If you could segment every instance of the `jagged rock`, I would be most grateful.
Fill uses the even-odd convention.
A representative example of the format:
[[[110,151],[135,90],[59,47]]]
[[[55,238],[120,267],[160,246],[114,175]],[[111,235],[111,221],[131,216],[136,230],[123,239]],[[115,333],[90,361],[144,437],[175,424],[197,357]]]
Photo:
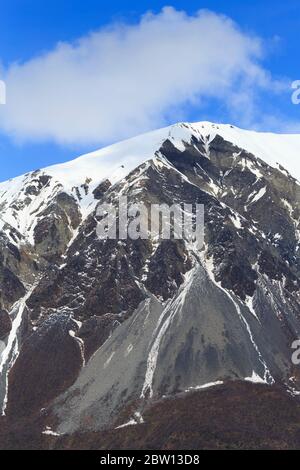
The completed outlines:
[[[173,296],[184,281],[184,274],[192,268],[192,262],[183,242],[180,240],[164,240],[158,247],[154,254],[151,258],[147,267],[146,280],[145,284],[149,291],[165,300]]]
[[[20,280],[11,270],[4,266],[0,264],[0,307],[4,308],[8,308],[16,301],[21,297],[25,295],[25,288]]]
[[[84,362],[84,348],[81,340],[76,337],[79,327],[77,323],[68,315],[57,315],[53,314],[35,331],[25,341],[9,376],[8,406],[6,411],[7,415],[19,416],[27,416],[48,404],[52,399],[71,385],[76,378]]]
[[[40,218],[34,229],[34,238],[36,250],[43,258],[52,263],[58,260],[60,256],[64,253],[67,246],[72,236],[73,231],[77,228],[80,222],[81,218],[77,205],[74,198],[65,193],[59,193],[54,202],[41,213]]]
[[[0,340],[4,340],[7,336],[11,330],[12,324],[12,322],[8,313],[6,310],[0,310]]]
[[[93,194],[96,200],[97,198],[97,200],[101,199],[110,187],[111,185],[110,181],[107,179],[94,189]]]
[[[81,327],[78,332],[78,336],[83,339],[84,343],[85,360],[88,361],[94,352],[101,347],[107,339],[112,333],[115,328],[120,325],[120,316],[115,314],[107,314],[100,317],[93,316],[86,320]]]

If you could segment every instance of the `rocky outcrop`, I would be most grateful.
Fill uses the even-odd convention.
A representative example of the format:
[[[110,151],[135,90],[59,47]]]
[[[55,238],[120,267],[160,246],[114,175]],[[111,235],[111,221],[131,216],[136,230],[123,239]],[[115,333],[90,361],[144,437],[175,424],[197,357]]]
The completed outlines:
[[[76,336],[79,328],[78,324],[67,315],[51,315],[38,329],[28,336],[9,376],[8,399],[8,406],[6,412],[8,416],[22,417],[27,416],[47,405],[50,400],[72,385],[85,361],[84,356],[84,348],[82,340]]]
[[[1,287],[0,298],[0,305],[4,308],[9,308],[16,301],[21,297],[25,295],[25,290],[24,286],[18,277],[14,273],[4,266],[0,267],[0,283]]]
[[[8,313],[6,310],[0,310],[0,340],[4,340],[7,336],[11,330],[12,324],[12,322]]]
[[[108,179],[103,182],[102,182],[94,189],[93,194],[95,198],[95,199],[100,200],[104,195],[110,187],[111,185],[110,181]]]
[[[51,205],[47,207],[44,211],[40,213],[40,217],[34,229],[34,240],[36,252],[47,261],[53,263],[59,261],[60,257],[64,254],[69,242],[72,237],[73,231],[80,225],[81,217],[78,206],[74,198],[65,193],[60,192]]]
[[[92,316],[85,321],[84,322],[78,332],[78,336],[83,340],[84,344],[84,349],[85,361],[87,362],[95,352],[98,349],[102,346],[112,333],[120,324],[120,316],[117,314],[108,314],[101,316]]]

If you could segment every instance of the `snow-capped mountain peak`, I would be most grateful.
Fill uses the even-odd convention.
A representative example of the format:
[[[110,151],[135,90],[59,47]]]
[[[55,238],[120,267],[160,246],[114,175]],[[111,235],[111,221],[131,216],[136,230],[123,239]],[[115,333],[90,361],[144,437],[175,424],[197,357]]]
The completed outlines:
[[[201,122],[196,124],[181,123],[121,142],[62,164],[35,171],[0,184],[0,358],[0,407],[10,420],[23,419],[47,407],[43,429],[52,429],[55,434],[114,428],[137,419],[152,400],[205,389],[211,384],[221,387],[231,381],[278,383],[293,393],[300,389],[300,381],[292,365],[290,344],[300,333],[300,189],[292,163],[300,149],[300,136],[276,135],[245,131],[229,125]],[[121,193],[132,203],[138,197],[146,204],[200,203],[205,207],[204,244],[200,249],[185,239],[146,239],[102,240],[97,237],[97,204],[102,202],[117,205]],[[47,422],[48,412],[54,413],[54,421]]]
[[[64,192],[76,200],[83,218],[94,209],[96,202],[93,192],[102,181],[109,180],[112,186],[121,180],[135,168],[144,162],[153,158],[165,141],[169,140],[177,150],[183,151],[185,143],[190,143],[194,140],[203,142],[203,153],[208,159],[210,144],[218,135],[238,148],[246,150],[275,168],[279,168],[283,172],[287,171],[297,179],[300,179],[300,135],[285,135],[257,132],[240,129],[231,125],[210,123],[205,121],[196,123],[180,123],[135,137],[109,146],[62,164],[55,165],[14,178],[6,182],[0,183],[0,199],[1,229],[9,233],[11,228],[19,233],[18,237],[32,244],[34,235],[34,229],[40,215],[59,193]]]

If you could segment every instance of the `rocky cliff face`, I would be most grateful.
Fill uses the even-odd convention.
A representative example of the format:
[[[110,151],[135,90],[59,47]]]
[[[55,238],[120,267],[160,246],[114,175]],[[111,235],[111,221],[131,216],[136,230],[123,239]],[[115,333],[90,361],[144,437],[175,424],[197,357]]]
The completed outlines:
[[[9,421],[40,416],[60,434],[107,429],[120,425],[120,415],[124,421],[139,423],[148,404],[162,397],[170,397],[211,384],[241,380],[262,382],[296,391],[300,386],[300,374],[291,361],[291,343],[300,336],[300,238],[300,185],[283,166],[270,165],[260,157],[270,160],[267,137],[263,138],[264,150],[253,153],[252,137],[229,126],[200,123],[196,125],[181,124],[120,144],[62,166],[35,172],[0,185],[1,238],[0,283],[1,406]],[[205,238],[201,248],[186,239],[180,240],[142,239],[102,240],[97,237],[97,204],[110,203],[117,206],[120,196],[127,196],[129,203],[142,202],[148,207],[152,204],[197,203],[205,205]],[[285,136],[277,152],[285,159]]]

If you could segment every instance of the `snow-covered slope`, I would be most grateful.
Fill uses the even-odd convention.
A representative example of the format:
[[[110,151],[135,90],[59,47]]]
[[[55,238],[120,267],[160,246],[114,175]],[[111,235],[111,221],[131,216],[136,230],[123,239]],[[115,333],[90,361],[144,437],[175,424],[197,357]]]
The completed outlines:
[[[226,140],[256,156],[275,168],[279,165],[283,166],[291,175],[299,181],[300,179],[300,134],[279,134],[263,132],[258,132],[246,130],[227,124],[216,124],[208,122],[200,122],[190,125],[192,129],[199,132],[203,135],[210,135],[211,139],[218,134]]]
[[[178,149],[183,149],[182,142],[190,142],[193,136],[197,138],[201,137],[208,146],[215,136],[219,135],[228,141],[260,158],[270,165],[276,167],[280,164],[290,172],[296,179],[300,180],[300,134],[279,134],[258,132],[246,130],[227,124],[217,124],[205,121],[196,123],[180,123],[135,137],[82,156],[69,162],[45,168],[45,172],[64,184],[65,189],[71,190],[75,186],[82,184],[86,178],[92,178],[94,186],[101,179],[108,178],[113,185],[138,165],[152,157],[166,139],[170,139]]]
[[[275,168],[279,164],[286,168],[294,177],[300,180],[300,134],[279,134],[258,132],[246,130],[227,124],[217,124],[204,121],[196,123],[180,123],[135,137],[82,156],[69,162],[45,168],[45,172],[64,184],[70,191],[73,186],[78,186],[87,177],[95,178],[94,184],[101,179],[108,178],[114,184],[142,162],[151,158],[167,138],[179,149],[183,149],[182,142],[190,142],[193,136],[197,138],[201,137],[209,143],[218,134],[226,140],[260,158]]]
[[[132,170],[144,161],[152,158],[165,140],[169,137],[180,147],[183,140],[189,141],[192,134],[191,130],[179,125],[169,127],[145,134],[82,156],[69,162],[48,167],[38,172],[33,172],[9,180],[0,184],[0,229],[9,232],[11,226],[25,237],[26,241],[33,244],[33,232],[41,213],[50,205],[57,194],[64,192],[75,198],[84,217],[94,209],[96,201],[93,195],[93,190],[104,180],[109,179],[110,183],[114,184],[123,178]],[[52,177],[41,182],[39,176]]]
[[[175,147],[182,151],[184,142],[190,143],[193,138],[200,139],[204,142],[205,156],[209,157],[209,145],[217,135],[260,158],[273,167],[280,165],[289,171],[291,175],[300,180],[300,135],[283,135],[267,133],[259,133],[240,129],[231,125],[217,124],[206,122],[193,123],[181,123],[154,131],[107,147],[97,151],[84,155],[69,162],[48,167],[42,170],[40,174],[50,176],[51,179],[42,184],[38,181],[36,172],[29,173],[0,184],[0,230],[12,227],[25,237],[26,241],[33,243],[33,232],[40,215],[59,192],[65,192],[75,198],[84,217],[94,209],[96,202],[93,195],[93,190],[104,180],[108,179],[113,185],[123,178],[131,171],[143,162],[153,157],[166,139],[170,140]]]

